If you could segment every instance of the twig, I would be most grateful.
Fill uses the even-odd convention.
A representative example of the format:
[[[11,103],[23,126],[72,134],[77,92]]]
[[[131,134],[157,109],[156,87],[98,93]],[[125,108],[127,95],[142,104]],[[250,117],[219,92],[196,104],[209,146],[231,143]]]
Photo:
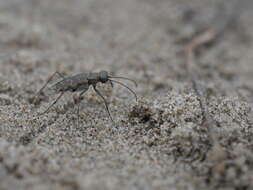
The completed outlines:
[[[209,41],[214,37],[212,32],[207,32],[209,33],[205,33],[202,35],[193,40],[187,47],[185,51],[186,57],[186,66],[189,77],[192,84],[192,87],[196,94],[199,98],[200,106],[204,117],[204,121],[203,123],[206,127],[208,131],[212,145],[216,142],[218,142],[217,139],[212,130],[215,123],[211,117],[208,111],[207,105],[206,94],[206,89],[197,82],[199,77],[197,75],[197,67],[195,63],[195,51],[197,47],[208,41]]]
[[[201,86],[198,82],[199,78],[198,71],[195,59],[196,59],[195,53],[197,49],[204,45],[213,41],[224,33],[226,28],[234,21],[238,18],[240,13],[242,9],[238,9],[238,5],[240,4],[240,0],[235,0],[230,2],[232,6],[229,11],[225,16],[221,17],[225,13],[221,12],[224,10],[219,7],[219,11],[215,18],[214,23],[211,27],[201,34],[192,39],[186,46],[184,50],[186,58],[186,66],[189,78],[192,84],[192,87],[199,98],[200,104],[204,118],[203,123],[206,127],[209,132],[210,140],[213,145],[219,145],[218,140],[213,130],[215,125],[216,125],[214,121],[210,115],[208,111],[207,102],[206,91],[205,87]]]

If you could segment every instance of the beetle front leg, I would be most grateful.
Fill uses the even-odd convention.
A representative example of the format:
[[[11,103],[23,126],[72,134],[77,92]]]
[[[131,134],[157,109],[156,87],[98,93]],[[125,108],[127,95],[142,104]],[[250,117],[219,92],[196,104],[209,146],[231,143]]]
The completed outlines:
[[[93,87],[95,91],[103,100],[105,104],[106,109],[112,122],[114,122],[114,120],[113,120],[109,110],[107,101],[106,100],[101,93],[97,90],[95,85],[93,85]]]

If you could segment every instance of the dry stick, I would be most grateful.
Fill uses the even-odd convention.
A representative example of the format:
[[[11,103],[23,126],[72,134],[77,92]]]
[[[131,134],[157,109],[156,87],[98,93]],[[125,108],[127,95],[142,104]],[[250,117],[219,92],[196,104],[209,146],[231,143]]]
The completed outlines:
[[[199,85],[197,81],[198,81],[197,72],[197,67],[195,63],[195,53],[196,49],[203,45],[211,42],[222,35],[230,24],[238,18],[243,8],[242,3],[240,0],[233,0],[235,1],[231,1],[232,5],[230,10],[227,14],[223,16],[219,14],[224,14],[222,11],[221,6],[217,17],[219,17],[213,20],[217,23],[212,23],[216,26],[210,28],[203,33],[196,37],[188,44],[184,50],[186,55],[186,65],[187,71],[191,79],[192,85],[193,88],[197,96],[199,97],[201,109],[204,116],[204,123],[206,126],[209,132],[210,138],[214,146],[215,144],[219,146],[218,140],[213,130],[213,126],[215,126],[216,125],[214,121],[211,117],[208,111],[207,104],[206,93],[205,95],[206,90],[204,87]],[[242,2],[246,3],[246,1],[245,0]]]
[[[185,50],[186,58],[186,64],[187,71],[191,80],[192,86],[196,94],[199,98],[199,101],[202,112],[203,117],[203,123],[202,121],[203,126],[207,129],[210,142],[211,142],[212,147],[209,153],[208,158],[213,164],[212,171],[217,174],[220,168],[225,168],[224,159],[225,161],[226,156],[226,152],[222,149],[217,136],[214,130],[215,125],[216,125],[213,119],[210,115],[208,109],[207,104],[206,89],[197,82],[198,81],[197,72],[197,67],[195,63],[195,51],[197,47],[201,45],[209,42],[215,39],[216,36],[214,30],[209,30],[203,34],[194,39],[193,39],[192,43],[189,44]]]
[[[197,75],[197,71],[195,61],[195,51],[197,47],[201,45],[209,42],[215,38],[215,34],[214,30],[208,30],[208,31],[192,40],[185,50],[186,58],[186,66],[188,74],[189,74],[192,85],[193,88],[196,94],[199,98],[200,105],[202,112],[204,116],[204,124],[206,125],[210,138],[212,144],[216,143],[217,141],[218,143],[217,138],[212,130],[215,124],[208,111],[206,97],[205,91],[204,87],[200,86],[197,81],[198,79]]]
[[[216,125],[213,119],[210,115],[208,109],[207,104],[206,89],[198,83],[197,68],[195,61],[195,50],[200,46],[209,42],[210,42],[216,38],[218,34],[216,29],[216,31],[212,29],[210,29],[201,35],[192,40],[192,42],[187,46],[185,50],[186,58],[186,65],[187,71],[191,80],[192,86],[196,94],[199,98],[199,101],[202,112],[203,118],[204,116],[203,120],[202,125],[207,128],[208,134],[212,147],[208,155],[208,159],[213,163],[212,172],[219,175],[220,171],[225,171],[225,160],[227,155],[220,145],[218,138],[214,130],[215,125]]]
[[[218,139],[217,135],[214,130],[216,123],[210,115],[208,111],[207,102],[206,91],[205,87],[201,86],[198,82],[199,76],[198,78],[197,66],[195,62],[195,52],[197,48],[205,44],[213,41],[224,34],[226,29],[229,25],[231,23],[236,20],[239,16],[239,15],[242,10],[242,6],[238,12],[238,7],[240,4],[240,0],[233,0],[233,7],[229,13],[226,17],[221,17],[220,21],[218,16],[219,23],[214,23],[214,27],[209,29],[200,35],[196,37],[188,44],[184,50],[186,57],[186,66],[188,74],[191,80],[192,86],[196,94],[199,98],[200,105],[202,112],[203,116],[204,116],[202,125],[207,128],[210,141],[211,141],[212,148],[209,153],[208,158],[213,164],[212,168],[212,172],[216,175],[222,174],[225,170],[225,163],[227,155],[221,146]]]

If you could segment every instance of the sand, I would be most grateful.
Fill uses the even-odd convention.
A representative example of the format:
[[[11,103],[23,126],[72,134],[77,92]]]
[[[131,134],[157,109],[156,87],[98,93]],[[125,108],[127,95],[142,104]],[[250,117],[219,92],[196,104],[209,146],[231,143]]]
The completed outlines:
[[[252,126],[253,80],[253,42],[253,6],[250,0],[244,0],[234,7],[235,0],[227,2],[222,7],[222,1],[194,0],[64,0],[0,0],[0,189],[39,190],[49,189],[130,190],[173,189],[180,190],[207,189],[239,190],[253,189],[253,131]],[[111,75],[128,77],[138,82],[138,88],[124,80],[136,93],[138,97],[137,103],[133,95],[126,89],[116,84],[113,88],[109,84],[99,84],[98,88],[107,100],[115,123],[111,122],[101,99],[91,87],[80,102],[80,124],[77,123],[77,108],[75,101],[78,93],[67,93],[47,114],[39,115],[56,98],[56,94],[46,94],[47,89],[35,101],[34,97],[50,75],[57,71],[68,77],[79,73],[90,72],[98,72],[106,69]],[[220,35],[198,49],[194,60],[195,70],[188,71],[183,50],[190,41],[210,27],[218,28],[223,27]],[[196,72],[197,85],[202,89],[200,95],[191,84]],[[56,77],[53,82],[60,79]],[[226,22],[229,17],[231,22]]]

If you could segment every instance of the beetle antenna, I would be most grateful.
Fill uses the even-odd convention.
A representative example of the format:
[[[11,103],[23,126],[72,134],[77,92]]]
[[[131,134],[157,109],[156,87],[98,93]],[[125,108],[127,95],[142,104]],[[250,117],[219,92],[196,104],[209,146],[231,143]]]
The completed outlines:
[[[123,79],[133,82],[137,88],[137,84],[136,81],[133,80],[125,77],[111,76],[108,77],[110,78],[114,78]]]
[[[118,81],[109,79],[111,81],[119,84],[125,87],[126,88],[135,96],[137,102],[137,96],[135,92],[133,90],[123,83]]]

